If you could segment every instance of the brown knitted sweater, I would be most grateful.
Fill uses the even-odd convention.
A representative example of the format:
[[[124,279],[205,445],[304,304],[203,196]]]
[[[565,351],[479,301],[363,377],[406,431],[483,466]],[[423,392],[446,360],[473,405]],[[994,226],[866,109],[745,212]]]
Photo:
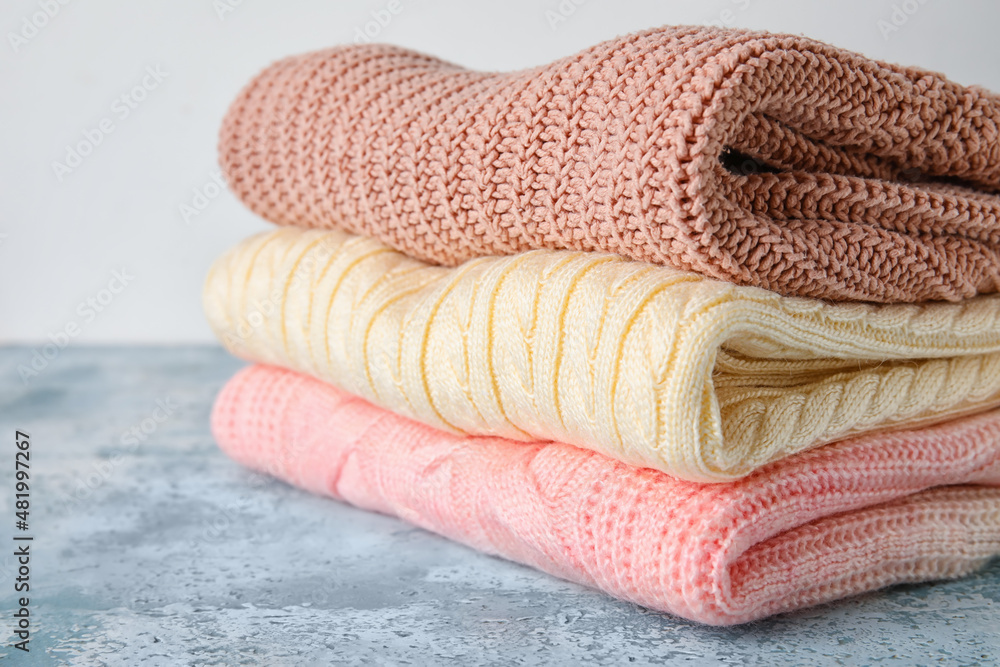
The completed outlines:
[[[515,253],[541,247],[605,251],[792,295],[885,302],[957,299],[1000,290],[1000,97],[980,88],[960,86],[933,72],[884,64],[801,37],[694,27],[667,27],[614,39],[543,67],[512,73],[476,73],[419,53],[383,45],[346,46],[285,59],[264,70],[236,97],[221,130],[220,159],[232,189],[253,211],[278,224],[340,228],[376,238],[419,259],[452,266],[477,256]]]

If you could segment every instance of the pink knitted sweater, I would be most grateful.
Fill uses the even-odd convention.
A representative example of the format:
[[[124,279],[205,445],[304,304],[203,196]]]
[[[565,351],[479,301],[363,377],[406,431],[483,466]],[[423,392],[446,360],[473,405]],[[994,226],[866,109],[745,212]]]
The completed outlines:
[[[982,89],[961,86],[931,72],[881,63],[801,37],[709,28],[669,27],[616,38],[540,68],[503,74],[470,71],[418,53],[383,45],[346,46],[289,58],[264,70],[236,97],[220,131],[220,159],[231,188],[253,211],[278,224],[341,228],[378,239],[418,259],[454,266],[474,256],[510,254],[534,248],[601,250],[792,295],[883,302],[959,299],[1000,287],[1000,97]]]
[[[451,435],[389,413],[318,381],[274,367],[255,366],[237,374],[217,398],[212,427],[219,445],[236,460],[311,491],[401,518],[491,554],[498,554],[652,608],[711,624],[735,624],[897,583],[958,576],[974,570],[1000,551],[1000,489],[983,485],[1000,485],[1000,412],[989,413],[925,429],[865,436],[784,459],[737,482],[709,485],[681,481],[656,471],[632,467],[595,453],[558,443],[527,444],[496,438]]]

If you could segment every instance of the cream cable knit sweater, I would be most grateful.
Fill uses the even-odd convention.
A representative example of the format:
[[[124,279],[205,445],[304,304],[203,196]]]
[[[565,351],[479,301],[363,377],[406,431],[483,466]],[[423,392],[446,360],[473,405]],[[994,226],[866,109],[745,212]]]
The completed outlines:
[[[452,432],[495,435],[524,440],[551,439],[587,447],[624,461],[695,481],[720,481],[740,477],[772,460],[859,432],[938,421],[1000,404],[1000,297],[984,296],[956,304],[873,306],[791,298],[605,254],[542,250],[512,256],[474,259],[454,269],[431,266],[400,254],[377,241],[340,232],[287,228],[249,238],[217,261],[207,279],[203,303],[212,328],[231,351],[243,357],[306,372],[396,412]]]

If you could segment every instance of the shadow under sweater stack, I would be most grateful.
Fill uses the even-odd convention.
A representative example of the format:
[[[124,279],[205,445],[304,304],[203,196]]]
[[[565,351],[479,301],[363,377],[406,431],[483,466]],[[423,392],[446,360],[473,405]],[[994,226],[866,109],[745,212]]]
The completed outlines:
[[[216,401],[212,430],[232,458],[313,492],[401,518],[472,546],[656,609],[714,625],[739,623],[897,583],[961,576],[1000,551],[1000,97],[921,70],[884,64],[804,38],[686,26],[620,37],[544,67],[506,74],[472,72],[428,56],[385,45],[347,46],[290,58],[270,66],[241,92],[223,123],[219,154],[230,188],[255,212],[283,227],[245,241],[215,262],[205,285],[205,311],[216,334],[233,353],[258,363],[235,375]]]

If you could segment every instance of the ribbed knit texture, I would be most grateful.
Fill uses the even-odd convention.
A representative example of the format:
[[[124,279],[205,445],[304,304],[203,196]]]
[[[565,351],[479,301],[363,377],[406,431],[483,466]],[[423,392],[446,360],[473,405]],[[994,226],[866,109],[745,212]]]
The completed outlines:
[[[308,377],[272,367],[250,367],[232,379],[217,399],[212,421],[216,441],[235,460],[311,491],[398,517],[491,554],[497,554],[651,608],[711,624],[739,623],[893,584],[959,576],[976,569],[1000,551],[1000,489],[977,486],[928,487],[958,484],[1000,484],[1000,413],[993,412],[926,429],[866,436],[789,458],[737,482],[715,485],[689,483],[560,443],[525,444],[503,439],[454,436],[397,416]]]
[[[1000,404],[1000,297],[984,296],[958,304],[875,306],[791,298],[605,254],[538,250],[511,257],[477,259],[455,269],[424,265],[375,241],[339,232],[288,228],[250,238],[216,262],[206,282],[204,300],[209,322],[224,344],[239,356],[308,373],[391,410],[453,433],[496,435],[522,440],[555,440],[590,448],[626,462],[654,468],[691,480],[718,481],[739,477],[775,459],[859,432],[939,421]]]
[[[345,46],[281,60],[256,77],[234,101],[222,127],[219,152],[229,186],[253,211],[278,224],[339,228],[378,239],[418,259],[454,266],[476,256],[512,254],[536,248],[606,251],[791,295],[883,302],[951,300],[997,290],[1000,283],[1000,97],[979,88],[961,86],[927,71],[884,64],[804,38],[734,30],[668,27],[613,39],[544,67],[504,74],[472,72],[425,55],[386,45]]]

